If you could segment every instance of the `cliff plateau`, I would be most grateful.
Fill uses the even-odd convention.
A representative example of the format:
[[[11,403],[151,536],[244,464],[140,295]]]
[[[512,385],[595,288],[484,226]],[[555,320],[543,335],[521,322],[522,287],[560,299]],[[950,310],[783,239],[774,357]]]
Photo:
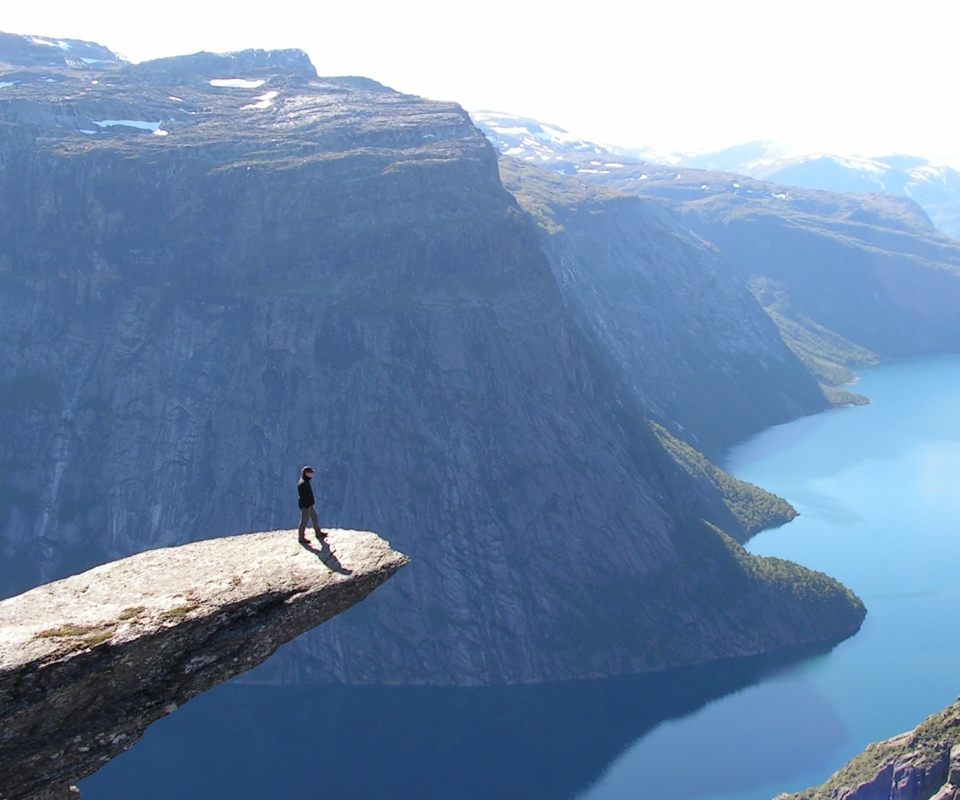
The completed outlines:
[[[36,796],[87,777],[113,757],[135,745],[147,726],[198,694],[263,662],[281,645],[356,604],[408,562],[373,533],[334,530],[320,544],[298,545],[296,531],[276,531],[223,538],[145,552],[35,589],[0,603],[0,797],[10,800]]]

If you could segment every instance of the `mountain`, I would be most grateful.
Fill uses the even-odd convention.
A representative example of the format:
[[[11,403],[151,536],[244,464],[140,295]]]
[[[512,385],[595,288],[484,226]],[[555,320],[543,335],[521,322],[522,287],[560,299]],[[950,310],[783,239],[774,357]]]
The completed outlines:
[[[689,232],[662,202],[599,188],[572,177],[564,177],[517,159],[502,157],[499,165],[504,184],[536,222],[540,241],[565,300],[596,352],[606,354],[624,392],[633,396],[647,417],[711,456],[719,457],[727,446],[760,430],[829,407],[816,382],[783,342],[776,327],[714,248]]]
[[[878,192],[910,198],[922,207],[937,228],[953,238],[960,238],[960,172],[948,166],[931,164],[928,160],[914,156],[900,155],[872,158],[841,156],[823,153],[787,154],[780,152],[769,142],[755,142],[700,156],[677,159],[677,163],[687,167],[735,173],[787,186],[847,193]]]
[[[474,111],[470,116],[504,155],[534,162],[566,174],[601,175],[626,165],[655,164],[662,167],[725,173],[752,178],[776,185],[844,193],[886,193],[910,199],[920,205],[937,228],[952,238],[960,238],[960,172],[946,165],[936,165],[923,158],[898,154],[875,158],[841,156],[822,153],[791,154],[771,141],[753,141],[705,154],[659,154],[649,150],[602,145],[581,139],[559,127],[528,118],[492,111]]]
[[[960,244],[936,230],[916,202],[891,194],[849,194],[788,187],[735,174],[652,164],[604,151],[590,153],[585,145],[570,146],[564,138],[536,134],[543,126],[522,132],[523,121],[486,115],[477,122],[501,153],[628,194],[660,199],[677,213],[684,226],[716,246],[730,267],[772,317],[788,345],[824,385],[828,396],[838,403],[858,400],[839,387],[853,379],[851,368],[880,359],[960,350],[960,318],[954,313],[960,298]],[[757,155],[768,146],[760,142],[749,150]],[[509,137],[501,132],[512,124]]]
[[[69,39],[63,39],[35,36],[25,36],[0,32],[0,50],[3,54],[3,63],[15,67],[69,67],[75,69],[90,68],[121,64],[124,60],[105,47],[91,42]],[[6,82],[16,82],[16,71],[5,78]]]
[[[622,379],[626,363],[605,349],[621,339],[590,336],[592,304],[568,304],[536,221],[502,185],[496,153],[460,107],[398,93],[363,78],[320,78],[300,51],[203,54],[136,65],[8,67],[0,77],[0,235],[0,544],[6,593],[133,552],[239,531],[288,527],[296,517],[294,486],[301,465],[312,462],[323,524],[377,530],[410,556],[412,565],[369,601],[285,649],[260,680],[460,684],[525,682],[637,672],[838,640],[858,629],[863,605],[835,581],[783,561],[752,557],[731,538],[790,517],[785,503],[724,475],[666,426],[655,427]],[[808,395],[774,401],[777,391],[810,388],[763,321],[687,235],[630,278],[657,287],[676,256],[691,257],[683,276],[665,279],[679,330],[732,304],[723,346],[666,336],[664,358],[680,351],[693,367],[714,358],[749,375],[735,353],[764,352],[773,378],[757,390],[768,418],[807,408]],[[670,418],[669,385],[654,376],[642,397],[655,398]],[[651,214],[649,237],[668,240],[679,231]],[[628,209],[630,225],[649,223]]]

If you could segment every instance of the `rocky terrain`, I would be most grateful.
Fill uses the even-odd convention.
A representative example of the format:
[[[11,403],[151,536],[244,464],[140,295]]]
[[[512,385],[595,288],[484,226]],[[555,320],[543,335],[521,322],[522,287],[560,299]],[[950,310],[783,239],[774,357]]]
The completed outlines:
[[[777,800],[929,800],[957,800],[960,796],[960,698],[954,705],[930,717],[914,730],[870,746],[836,773],[822,786],[792,795],[780,795]]]
[[[30,591],[0,603],[0,797],[10,800],[42,796],[66,796],[66,786],[87,776],[138,742],[147,726],[200,693],[263,662],[283,644],[356,604],[408,562],[373,533],[331,530],[323,543],[298,544],[295,530],[223,538],[142,553]]]
[[[0,580],[7,594],[132,552],[244,530],[273,529],[295,522],[294,486],[300,466],[312,462],[323,524],[380,530],[413,558],[413,565],[368,603],[301,640],[258,674],[260,680],[464,684],[524,682],[641,672],[842,639],[859,628],[863,605],[835,581],[785,562],[752,557],[732,540],[792,513],[761,491],[731,483],[650,427],[646,408],[656,408],[667,436],[678,436],[677,417],[700,424],[709,403],[672,412],[671,396],[692,385],[691,370],[717,362],[708,391],[724,392],[743,379],[755,382],[741,396],[758,397],[712,444],[822,404],[762,318],[698,244],[655,214],[626,212],[632,243],[667,241],[636,275],[673,301],[674,328],[695,330],[704,315],[726,332],[694,347],[687,336],[651,336],[649,360],[683,358],[676,368],[624,383],[632,363],[608,349],[633,346],[639,334],[596,338],[606,306],[573,302],[544,248],[543,232],[501,183],[496,153],[459,106],[403,95],[361,78],[319,79],[303,53],[251,51],[223,56],[205,54],[138,64],[27,65],[24,56],[0,73]],[[750,371],[737,354],[762,353],[770,369]],[[619,308],[609,324],[623,325],[629,310]],[[691,260],[676,275],[674,257]]]
[[[534,121],[486,114],[477,117],[485,132],[504,154],[628,194],[662,199],[677,213],[685,226],[716,246],[732,270],[751,291],[778,326],[786,342],[826,387],[829,399],[843,403],[856,399],[836,389],[854,378],[850,368],[886,358],[955,351],[960,347],[960,319],[955,312],[960,296],[960,244],[934,228],[924,211],[911,199],[888,194],[845,194],[786,186],[729,173],[645,163],[580,140]]]

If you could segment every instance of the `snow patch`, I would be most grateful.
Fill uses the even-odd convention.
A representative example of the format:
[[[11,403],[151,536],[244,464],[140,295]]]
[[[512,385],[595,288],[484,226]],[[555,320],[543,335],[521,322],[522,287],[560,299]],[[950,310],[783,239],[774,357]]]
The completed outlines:
[[[625,165],[621,163],[611,162],[609,163],[605,163],[604,166],[610,168],[623,168],[626,166]]]
[[[157,134],[162,121],[154,122],[135,120],[102,120],[98,121],[94,120],[94,124],[102,128],[107,128],[117,126],[136,128],[142,130],[148,130]]]
[[[521,136],[529,132],[526,127],[512,127],[508,128],[492,124],[489,124],[490,129],[503,136]]]
[[[160,129],[156,129],[158,130],[153,131],[153,134],[157,136],[166,136],[170,133],[168,131]]]
[[[70,51],[71,47],[68,43],[61,40],[55,42],[39,37],[31,37],[30,41],[35,44],[46,46],[55,47],[65,51]]]
[[[172,95],[167,97],[169,98],[167,99],[177,102],[183,102],[182,98],[177,97]]]
[[[83,134],[90,135],[96,135],[97,132],[93,130],[81,129],[79,129],[79,132]]]
[[[86,57],[81,57],[80,60],[84,63],[89,65],[91,64],[102,63],[101,59],[90,58]]]
[[[253,80],[238,78],[231,78],[227,79],[213,79],[208,82],[212,87],[221,88],[258,88],[265,83],[264,79]]]
[[[259,96],[254,98],[256,102],[242,106],[240,110],[263,110],[273,106],[273,100],[278,96],[279,92],[277,91],[269,91]]]

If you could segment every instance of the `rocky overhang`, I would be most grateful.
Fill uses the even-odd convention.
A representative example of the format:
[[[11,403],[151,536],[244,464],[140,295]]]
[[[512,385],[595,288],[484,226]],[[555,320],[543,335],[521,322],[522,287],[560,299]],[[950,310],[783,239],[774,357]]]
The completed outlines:
[[[221,538],[141,553],[38,588],[0,603],[0,799],[9,800],[32,797],[82,779],[137,742],[147,726],[200,693],[263,662],[281,645],[359,602],[409,561],[373,533],[333,530],[322,543],[298,544],[295,531],[278,531]]]

